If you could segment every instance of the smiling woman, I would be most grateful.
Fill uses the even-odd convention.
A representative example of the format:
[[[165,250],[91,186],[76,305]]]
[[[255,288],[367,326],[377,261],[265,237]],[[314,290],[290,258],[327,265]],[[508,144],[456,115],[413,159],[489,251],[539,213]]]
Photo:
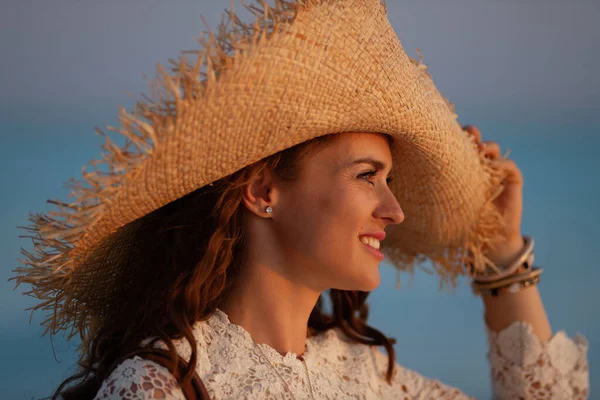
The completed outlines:
[[[266,352],[278,364],[276,353],[314,363],[305,352],[311,344],[306,338],[317,338],[337,325],[333,317],[324,313],[322,293],[330,289],[331,302],[338,313],[346,315],[341,331],[363,343],[385,346],[389,354],[388,375],[394,362],[393,340],[366,324],[366,319],[355,313],[365,313],[367,293],[379,285],[379,251],[362,245],[359,239],[369,237],[369,243],[384,238],[385,225],[401,222],[402,211],[386,184],[385,174],[391,166],[389,140],[380,134],[349,133],[318,137],[266,158],[212,184],[168,204],[136,221],[129,234],[136,237],[136,248],[116,257],[114,267],[127,273],[137,283],[107,300],[122,305],[112,318],[107,318],[92,341],[85,365],[94,365],[107,376],[115,366],[114,362],[153,336],[180,349],[187,346],[179,337],[197,345],[195,350],[186,349],[188,356],[201,348],[223,349],[251,345]],[[167,379],[164,386],[148,388],[151,377],[144,373],[152,362],[125,360],[104,383],[98,398],[122,391],[122,385],[132,386],[124,378],[125,371],[136,371],[136,391],[149,393],[157,389],[171,396],[177,395],[175,382]],[[77,398],[97,392],[99,379],[62,392],[64,398]],[[219,323],[229,341],[198,337],[197,331]],[[373,165],[356,161],[367,157],[386,167],[379,177],[364,178],[365,170],[372,175]],[[242,379],[242,373],[228,368],[232,381]],[[195,359],[213,358],[203,350]],[[156,332],[181,332],[176,335],[160,335]],[[245,339],[241,344],[233,329]],[[103,358],[93,357],[99,352],[105,353]]]
[[[588,396],[586,342],[551,331],[536,285],[542,270],[532,267],[533,241],[520,233],[523,179],[514,162],[502,157],[493,142],[482,145],[479,131],[459,126],[452,105],[437,91],[424,65],[407,57],[387,20],[385,4],[378,0],[276,1],[272,8],[264,0],[248,7],[258,17],[253,25],[244,24],[232,13],[216,35],[208,35],[194,63],[182,57],[170,75],[162,68],[153,100],[138,103],[132,113],[121,111],[121,128],[109,128],[127,137],[122,148],[106,137],[103,169],[94,160],[80,181],[73,182],[75,200],[70,203],[55,202],[55,211],[32,216],[33,252],[25,252],[25,267],[17,269],[17,282],[31,284],[40,309],[51,312],[44,323],[51,333],[69,329],[83,338],[79,373],[65,381],[53,395],[64,399],[143,398],[366,398],[371,399],[428,398],[462,399],[469,398],[458,390],[396,364],[392,339],[368,324],[367,295],[380,285],[379,265],[385,255],[396,268],[410,270],[428,260],[446,285],[462,274],[474,278],[474,288],[484,296],[495,396],[499,398],[583,398]],[[323,294],[329,292],[332,312],[325,312]]]

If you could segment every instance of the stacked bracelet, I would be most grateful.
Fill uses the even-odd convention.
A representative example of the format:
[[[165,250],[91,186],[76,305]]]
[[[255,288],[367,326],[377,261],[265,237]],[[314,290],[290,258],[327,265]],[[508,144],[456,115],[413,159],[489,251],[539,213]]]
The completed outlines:
[[[534,241],[532,237],[528,236],[523,236],[523,248],[520,253],[511,264],[492,274],[488,275],[479,275],[474,279],[480,282],[489,282],[496,281],[519,272],[519,269],[527,268],[532,266],[534,261]]]
[[[533,239],[529,236],[523,236],[524,246],[521,252],[512,263],[495,274],[491,275],[482,275],[476,276],[471,284],[473,291],[476,295],[489,296],[496,296],[507,293],[514,293],[524,288],[537,284],[543,271],[541,268],[533,267],[534,253],[533,249],[534,243]]]
[[[477,295],[488,296],[498,296],[507,293],[515,293],[524,288],[537,284],[540,280],[540,276],[543,271],[543,269],[536,267],[532,267],[529,271],[521,274],[517,274],[492,282],[480,283],[476,281],[471,284],[474,293]]]

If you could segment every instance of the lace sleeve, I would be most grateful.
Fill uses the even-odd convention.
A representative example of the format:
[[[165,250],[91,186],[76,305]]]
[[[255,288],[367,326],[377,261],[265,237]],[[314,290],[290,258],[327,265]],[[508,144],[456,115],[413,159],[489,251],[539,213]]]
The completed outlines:
[[[103,399],[162,399],[185,400],[185,397],[176,380],[166,368],[156,363],[136,356],[121,363],[103,382],[94,400]]]
[[[530,324],[517,321],[498,333],[488,330],[488,336],[489,348],[488,357],[490,365],[494,395],[496,399],[586,399],[589,394],[589,382],[587,358],[588,343],[583,336],[577,335],[573,341],[562,331],[557,332],[552,338],[542,343],[534,333]]]
[[[589,382],[587,356],[588,344],[583,336],[578,335],[572,340],[562,331],[557,332],[550,340],[542,343],[534,333],[530,324],[517,321],[497,334],[488,329],[489,357],[494,398],[499,400],[510,399],[546,400],[587,399],[589,392]],[[472,399],[459,390],[405,368],[396,363],[391,386],[385,398],[403,398],[407,396],[417,399],[431,399],[460,400]],[[379,374],[383,375],[387,367],[388,358],[378,347],[373,346],[372,351]]]

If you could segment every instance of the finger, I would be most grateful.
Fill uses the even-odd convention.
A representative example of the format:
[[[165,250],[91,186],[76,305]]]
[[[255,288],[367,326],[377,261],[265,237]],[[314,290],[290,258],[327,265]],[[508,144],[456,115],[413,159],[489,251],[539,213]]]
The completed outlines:
[[[523,178],[522,173],[520,169],[515,162],[511,159],[503,159],[501,158],[499,159],[492,160],[492,165],[494,165],[498,168],[503,170],[507,173],[504,181],[508,183],[515,184],[523,184]]]
[[[464,125],[463,128],[463,130],[470,134],[474,136],[476,143],[479,144],[481,143],[481,134],[479,130],[476,126],[472,125]]]
[[[476,143],[480,144],[481,142],[481,134],[479,130],[476,126],[472,125],[464,125],[463,128],[464,131],[473,136],[476,142]]]
[[[500,146],[497,142],[491,141],[487,141],[489,142],[484,142],[481,147],[483,154],[487,157],[491,159],[495,159],[500,158]]]

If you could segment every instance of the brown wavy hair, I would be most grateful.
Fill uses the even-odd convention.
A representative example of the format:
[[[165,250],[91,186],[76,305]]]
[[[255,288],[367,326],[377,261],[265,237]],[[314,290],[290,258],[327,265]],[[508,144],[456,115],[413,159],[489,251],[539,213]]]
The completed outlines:
[[[174,365],[177,354],[172,340],[184,338],[189,342],[192,352],[185,375],[180,378],[180,382],[191,379],[197,358],[197,350],[192,328],[197,321],[207,320],[218,306],[225,290],[232,285],[243,262],[246,239],[244,224],[243,187],[267,167],[286,180],[296,180],[303,160],[337,138],[339,133],[316,138],[275,154],[164,206],[136,222],[136,234],[143,238],[135,251],[136,257],[128,257],[122,268],[134,269],[135,282],[129,284],[123,298],[118,299],[122,305],[117,314],[105,317],[78,361],[79,372],[64,380],[52,395],[52,399],[91,399],[122,357],[137,349],[142,341],[150,337],[155,338],[147,347],[160,340],[166,344]],[[332,314],[325,313],[322,293],[308,319],[308,337],[336,327],[340,328],[349,339],[362,344],[384,346],[388,354],[387,383],[391,384],[395,360],[394,345],[396,341],[367,324],[369,308],[366,302],[369,292],[329,289]]]

